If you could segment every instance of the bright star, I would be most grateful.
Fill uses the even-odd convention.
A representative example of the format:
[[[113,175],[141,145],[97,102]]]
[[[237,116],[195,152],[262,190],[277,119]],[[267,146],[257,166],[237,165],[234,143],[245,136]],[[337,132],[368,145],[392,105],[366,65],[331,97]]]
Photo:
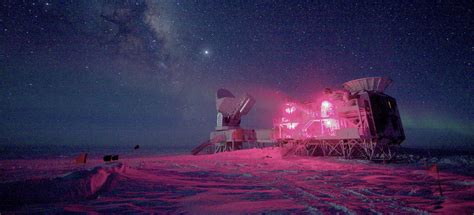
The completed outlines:
[[[204,49],[203,51],[202,49],[202,54],[206,56],[209,56],[211,53],[209,49]]]

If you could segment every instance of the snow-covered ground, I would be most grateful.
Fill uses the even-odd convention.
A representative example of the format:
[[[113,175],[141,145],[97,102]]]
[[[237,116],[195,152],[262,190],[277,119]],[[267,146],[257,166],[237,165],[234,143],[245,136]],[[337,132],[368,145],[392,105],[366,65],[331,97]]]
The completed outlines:
[[[439,192],[438,184],[421,163],[433,162],[429,160],[403,164],[378,164],[365,161],[331,158],[290,156],[282,157],[278,148],[244,150],[210,155],[153,156],[121,158],[120,162],[104,164],[98,159],[90,159],[86,165],[77,165],[70,159],[61,158],[26,160],[0,160],[0,213],[14,212],[43,213],[81,212],[134,213],[140,212],[210,214],[274,213],[279,214],[383,214],[387,213],[404,214],[437,213],[470,214],[474,213],[474,177],[469,173],[461,174],[443,168],[454,168],[465,160],[453,162],[457,159],[438,159],[443,197]],[[465,165],[473,165],[469,159]]]

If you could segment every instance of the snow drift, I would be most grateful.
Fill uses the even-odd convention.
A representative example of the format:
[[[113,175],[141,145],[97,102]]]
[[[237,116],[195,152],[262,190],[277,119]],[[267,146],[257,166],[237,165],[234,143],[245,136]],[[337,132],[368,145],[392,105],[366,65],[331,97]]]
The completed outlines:
[[[278,149],[265,148],[235,151],[210,155],[194,156],[190,155],[137,157],[121,159],[121,163],[103,164],[88,170],[79,170],[60,177],[33,179],[34,169],[22,168],[23,174],[16,168],[7,167],[4,162],[0,162],[0,171],[6,169],[5,174],[15,173],[21,175],[30,174],[29,179],[0,183],[0,212],[29,213],[145,213],[198,214],[260,214],[264,213],[283,214],[412,214],[435,213],[470,214],[474,211],[474,177],[469,174],[461,174],[450,172],[441,164],[448,163],[452,166],[459,163],[440,160],[440,183],[444,194],[440,195],[438,182],[420,162],[397,164],[378,164],[365,161],[325,157],[282,156],[283,152]],[[56,168],[68,169],[66,165],[60,166],[50,165],[48,171],[54,173]],[[26,166],[19,160],[8,165]],[[1,174],[0,178],[14,179]],[[78,167],[72,163],[69,168],[73,169]],[[41,166],[48,164],[46,159]],[[57,159],[49,162],[58,163]]]
[[[2,207],[13,207],[27,204],[60,202],[67,201],[77,201],[77,200],[94,198],[97,194],[100,191],[108,188],[114,178],[114,174],[125,172],[125,166],[120,163],[112,163],[110,164],[104,164],[88,170],[83,170],[69,173],[65,175],[49,179],[32,179],[28,180],[4,183],[0,183],[0,199],[2,199],[0,204]]]

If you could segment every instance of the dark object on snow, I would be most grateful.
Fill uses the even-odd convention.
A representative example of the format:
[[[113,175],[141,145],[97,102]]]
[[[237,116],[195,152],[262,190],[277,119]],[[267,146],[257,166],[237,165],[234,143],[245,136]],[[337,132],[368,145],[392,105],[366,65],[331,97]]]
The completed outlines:
[[[103,158],[104,161],[107,162],[114,161],[119,159],[119,155],[105,155]]]
[[[134,148],[135,150],[140,148],[139,144],[138,146],[137,144]]]
[[[112,159],[112,155],[105,155],[103,158],[104,161],[106,162],[110,162]]]
[[[79,164],[85,164],[87,159],[87,153],[81,153],[76,159],[76,163]]]

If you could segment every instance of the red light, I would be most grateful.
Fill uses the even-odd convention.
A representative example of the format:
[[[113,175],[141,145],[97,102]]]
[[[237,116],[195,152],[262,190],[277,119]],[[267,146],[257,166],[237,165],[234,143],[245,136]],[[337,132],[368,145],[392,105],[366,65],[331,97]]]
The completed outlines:
[[[298,138],[319,137],[334,136],[336,135],[336,131],[345,126],[345,121],[341,120],[337,112],[338,105],[337,100],[331,100],[328,96],[321,99],[317,99],[315,103],[298,103],[288,102],[284,103],[280,110],[280,115],[274,123],[277,132],[280,138]]]
[[[285,108],[285,112],[289,114],[293,113],[296,109],[296,107],[292,106]]]

